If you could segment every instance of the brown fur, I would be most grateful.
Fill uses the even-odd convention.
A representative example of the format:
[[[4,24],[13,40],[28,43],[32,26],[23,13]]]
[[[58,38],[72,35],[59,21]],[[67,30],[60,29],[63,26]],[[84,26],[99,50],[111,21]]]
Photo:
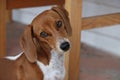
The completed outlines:
[[[46,65],[49,64],[49,63],[51,56],[50,52],[52,48],[56,49],[56,42],[57,38],[61,38],[68,37],[70,36],[72,32],[68,17],[66,10],[60,7],[55,7],[50,10],[45,11],[39,15],[33,20],[31,24],[26,27],[24,32],[21,38],[20,43],[22,48],[24,52],[18,59],[14,61],[3,58],[4,59],[0,59],[0,80],[43,80],[44,74],[43,76],[42,72],[38,66],[36,62],[37,61],[39,60],[40,61]],[[47,32],[49,35],[49,37],[45,38],[40,37],[40,34],[42,31]],[[59,20],[61,20],[63,23],[62,27],[59,29],[57,29],[56,24],[56,22]]]
[[[42,80],[43,79],[43,75],[41,71],[37,65],[36,63],[32,63],[32,64],[27,60],[24,54],[20,57],[20,58],[15,61],[11,61],[6,59],[1,59],[0,62],[0,80]]]

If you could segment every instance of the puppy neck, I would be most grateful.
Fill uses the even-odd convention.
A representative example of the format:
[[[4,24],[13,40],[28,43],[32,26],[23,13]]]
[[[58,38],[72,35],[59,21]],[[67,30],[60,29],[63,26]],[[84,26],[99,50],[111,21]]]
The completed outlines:
[[[63,80],[65,74],[64,63],[64,53],[58,53],[57,51],[53,50],[51,50],[51,57],[49,65],[44,65],[42,62],[38,61],[37,62],[37,63],[39,67],[42,71],[44,75],[44,80]]]

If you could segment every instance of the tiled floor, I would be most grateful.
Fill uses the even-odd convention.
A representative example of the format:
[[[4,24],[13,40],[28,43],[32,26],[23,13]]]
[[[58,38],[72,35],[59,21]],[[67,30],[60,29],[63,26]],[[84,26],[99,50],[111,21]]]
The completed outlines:
[[[115,57],[110,55],[106,52],[96,49],[95,48],[90,46],[83,43],[82,45],[81,52],[81,65],[80,76],[81,80],[120,80],[120,59],[119,57]]]
[[[108,53],[101,50],[99,50],[84,43],[82,43],[81,52],[81,57],[80,61],[81,59],[80,75],[80,80],[120,80],[120,59],[119,57],[115,57],[108,54]],[[7,55],[15,55],[20,52],[21,52],[21,49],[19,44],[19,40],[20,36],[22,33],[25,25],[23,25],[19,23],[13,23],[15,22],[7,24]]]
[[[21,53],[20,43],[19,42],[20,38],[20,34],[21,36],[24,29],[24,27],[25,25],[15,22],[11,22],[13,23],[8,23],[7,26],[7,55],[15,55],[19,53],[20,51]]]

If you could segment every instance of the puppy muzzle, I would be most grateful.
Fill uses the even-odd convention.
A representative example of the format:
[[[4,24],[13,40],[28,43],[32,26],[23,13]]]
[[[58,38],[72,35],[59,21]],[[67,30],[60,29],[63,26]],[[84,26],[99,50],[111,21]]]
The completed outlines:
[[[64,42],[60,45],[60,49],[64,51],[68,51],[70,48],[70,43],[68,42]]]

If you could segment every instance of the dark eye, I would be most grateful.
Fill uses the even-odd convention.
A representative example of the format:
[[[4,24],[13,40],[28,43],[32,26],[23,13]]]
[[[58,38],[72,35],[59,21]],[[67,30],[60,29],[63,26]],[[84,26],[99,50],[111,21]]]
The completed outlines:
[[[56,24],[58,28],[62,27],[62,21],[60,20],[59,21],[58,20]]]
[[[40,36],[44,38],[49,36],[48,35],[46,32],[42,32],[41,31]]]

